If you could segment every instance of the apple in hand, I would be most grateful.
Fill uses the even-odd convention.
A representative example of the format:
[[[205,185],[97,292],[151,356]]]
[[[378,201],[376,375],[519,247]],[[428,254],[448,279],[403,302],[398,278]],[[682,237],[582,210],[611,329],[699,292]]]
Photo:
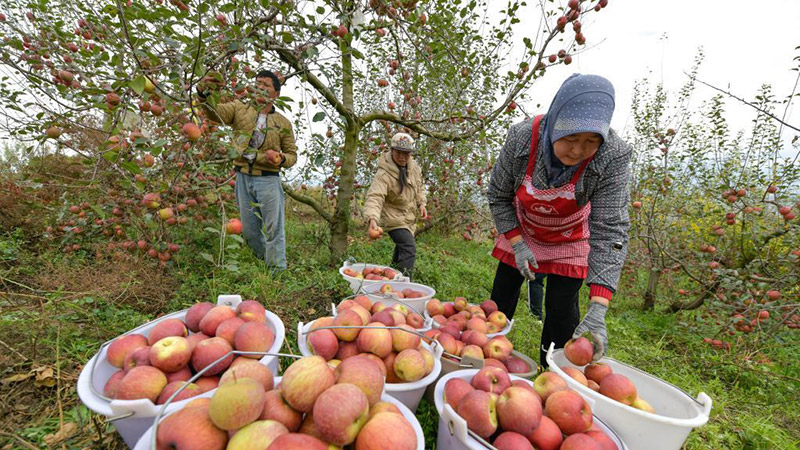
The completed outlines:
[[[564,354],[568,361],[578,366],[583,366],[591,363],[594,351],[594,348],[591,342],[585,337],[580,337],[576,339],[570,339],[565,345],[564,350]]]
[[[274,165],[279,166],[282,160],[282,158],[281,153],[271,149],[266,151],[266,156],[268,161]]]

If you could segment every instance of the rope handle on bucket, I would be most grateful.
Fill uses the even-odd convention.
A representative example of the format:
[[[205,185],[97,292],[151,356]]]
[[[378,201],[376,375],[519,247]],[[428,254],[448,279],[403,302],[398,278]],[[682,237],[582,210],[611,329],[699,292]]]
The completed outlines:
[[[232,355],[243,356],[279,356],[298,359],[302,358],[302,355],[298,355],[282,353],[243,351],[233,350],[228,352],[210,364],[193,376],[169,397],[159,410],[155,417],[152,429],[151,444],[151,448],[154,450],[157,448],[157,432],[159,423],[164,413],[174,398],[178,396],[186,387],[204,375],[208,370]]]

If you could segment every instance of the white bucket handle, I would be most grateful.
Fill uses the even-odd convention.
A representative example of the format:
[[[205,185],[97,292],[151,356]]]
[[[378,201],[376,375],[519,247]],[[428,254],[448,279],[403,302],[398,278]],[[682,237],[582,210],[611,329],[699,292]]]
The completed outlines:
[[[619,404],[631,409],[635,414],[645,414],[655,416],[659,422],[684,427],[697,428],[707,423],[713,404],[712,400],[708,395],[703,392],[699,393],[696,399],[690,395],[684,390],[660,378],[657,378],[660,382],[670,386],[683,394],[689,399],[697,404],[701,409],[700,414],[695,417],[688,419],[679,419],[642,411],[621,403]],[[644,375],[653,378],[653,376],[637,368],[609,357],[602,358],[612,361]],[[560,370],[552,359],[552,354],[555,350],[555,344],[551,342],[546,355],[546,360],[550,366],[554,366],[558,370]]]
[[[481,445],[486,448],[492,450],[498,450],[498,449],[472,431],[468,429],[466,421],[457,414],[452,408],[450,404],[445,404],[443,409],[442,418],[447,426],[447,430],[451,436],[455,436],[461,443],[467,443],[468,436],[472,438]]]
[[[242,301],[241,295],[231,295],[218,295],[217,302],[217,306],[229,306],[235,309]]]

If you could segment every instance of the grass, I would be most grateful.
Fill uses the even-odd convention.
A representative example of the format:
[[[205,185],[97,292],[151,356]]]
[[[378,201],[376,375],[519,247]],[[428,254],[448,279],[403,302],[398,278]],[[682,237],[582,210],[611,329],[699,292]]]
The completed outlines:
[[[0,239],[0,275],[8,293],[0,301],[0,448],[125,448],[108,423],[82,406],[74,388],[81,368],[103,342],[161,314],[181,309],[201,300],[212,300],[219,294],[238,293],[248,298],[258,298],[281,317],[287,327],[286,350],[296,352],[296,323],[325,315],[331,303],[349,294],[349,288],[327,261],[326,231],[321,223],[291,214],[287,226],[289,270],[276,274],[266,272],[246,248],[234,246],[227,253],[236,260],[238,272],[216,269],[196,255],[201,251],[212,252],[214,239],[195,229],[176,266],[167,272],[135,260],[99,264],[90,262],[87,254],[69,255],[27,249],[18,234]],[[757,353],[742,342],[743,351],[716,351],[702,343],[703,328],[689,327],[697,313],[667,314],[656,311],[640,311],[640,285],[618,291],[608,318],[611,347],[609,355],[681,387],[692,395],[704,390],[715,402],[709,424],[691,433],[685,449],[800,449],[800,365],[797,361],[800,339],[797,333],[779,339],[763,337]],[[491,242],[467,242],[460,238],[429,233],[419,239],[415,281],[435,287],[439,299],[449,300],[458,295],[479,301],[489,297],[496,261],[489,256]],[[525,304],[520,301],[510,337],[519,351],[538,358],[540,326],[530,315]],[[357,235],[349,251],[358,261],[389,263],[393,246],[387,238],[371,244]],[[435,448],[438,418],[433,406],[424,399],[416,414],[426,434],[426,448]],[[96,276],[82,286],[79,277]],[[115,281],[104,286],[103,276]],[[120,279],[120,271],[132,276]]]

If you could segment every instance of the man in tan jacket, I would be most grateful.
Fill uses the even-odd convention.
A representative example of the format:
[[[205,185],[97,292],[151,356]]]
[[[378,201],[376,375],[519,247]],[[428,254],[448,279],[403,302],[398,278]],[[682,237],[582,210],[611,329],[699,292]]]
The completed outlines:
[[[420,167],[410,156],[414,151],[414,139],[406,133],[396,133],[391,140],[391,151],[383,154],[379,159],[377,172],[367,194],[364,210],[364,216],[369,222],[369,227],[373,234],[379,229],[378,225],[380,221],[396,245],[391,265],[400,270],[411,279],[415,262],[416,250],[414,235],[417,219],[417,211],[423,219],[427,216],[426,205],[426,195]]]
[[[243,227],[244,238],[255,253],[269,268],[286,269],[284,217],[284,194],[281,183],[280,170],[294,165],[297,158],[297,149],[290,121],[274,109],[273,101],[280,93],[280,79],[272,72],[263,70],[256,75],[255,95],[247,102],[236,100],[217,104],[213,107],[206,102],[210,88],[219,87],[219,81],[210,76],[197,86],[203,109],[211,120],[231,126],[234,132],[233,143],[239,155],[234,161],[234,169],[237,173],[235,189]]]

